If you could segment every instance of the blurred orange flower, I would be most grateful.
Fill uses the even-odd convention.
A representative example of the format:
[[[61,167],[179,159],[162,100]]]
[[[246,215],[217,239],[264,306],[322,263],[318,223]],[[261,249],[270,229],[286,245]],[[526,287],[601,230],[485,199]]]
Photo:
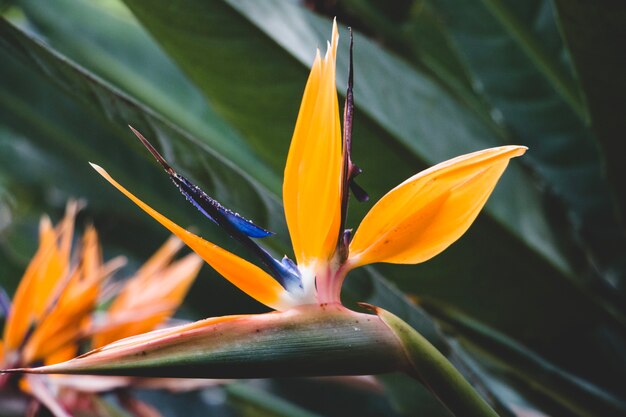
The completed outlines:
[[[126,262],[121,256],[104,263],[96,230],[92,225],[86,228],[78,244],[73,248],[75,218],[81,204],[71,200],[67,206],[65,218],[55,227],[46,215],[41,218],[39,230],[39,246],[23,276],[10,305],[6,306],[6,319],[3,336],[0,342],[0,365],[4,368],[58,363],[78,355],[81,345],[95,348],[125,337],[153,330],[167,321],[180,304],[200,269],[202,261],[196,254],[190,254],[178,260],[173,259],[183,244],[173,236],[129,279],[120,284],[110,282],[111,275]],[[27,376],[14,381],[9,375],[0,375],[0,388],[11,389],[17,381],[19,389],[33,396],[58,415],[66,411],[58,395],[63,386],[63,377]],[[95,313],[108,293],[116,296],[103,312]],[[114,381],[100,379],[105,390]],[[117,380],[114,385],[125,384],[126,380]],[[97,384],[89,390],[97,390]]]

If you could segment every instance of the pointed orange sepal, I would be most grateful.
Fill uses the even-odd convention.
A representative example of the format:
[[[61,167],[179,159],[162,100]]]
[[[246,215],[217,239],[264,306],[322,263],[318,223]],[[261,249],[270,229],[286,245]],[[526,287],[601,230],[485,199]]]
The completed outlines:
[[[102,283],[120,264],[119,259],[115,259],[106,264],[102,263],[102,256],[95,227],[91,226],[86,229],[82,240],[79,265],[65,277],[61,280],[59,293],[51,295],[53,301],[39,320],[31,335],[26,342],[22,349],[22,360],[26,363],[31,363],[38,360],[44,360],[48,363],[53,363],[60,358],[67,358],[72,347],[76,350],[76,342],[81,336],[81,327],[96,306]]]
[[[67,205],[65,217],[55,229],[49,218],[43,216],[40,223],[39,240],[39,247],[28,266],[22,278],[14,296],[11,310],[4,329],[4,340],[6,352],[12,352],[19,348],[30,326],[41,318],[58,292],[69,266],[69,260],[75,217],[79,209],[80,203],[71,200]]]
[[[100,347],[119,339],[153,330],[167,320],[180,304],[198,273],[202,265],[202,259],[195,254],[191,254],[169,265],[165,263],[158,269],[150,268],[163,260],[170,261],[179,247],[179,240],[175,238],[165,243],[161,249],[131,278],[126,283],[107,311],[105,322],[107,326],[94,334],[92,341],[92,347]]]
[[[521,146],[504,146],[484,150],[461,156],[441,163],[413,176],[386,194],[370,211],[362,221],[350,245],[349,263],[352,267],[379,262],[411,264],[425,261],[438,254],[459,238],[469,227],[484,205],[511,158],[522,155],[527,149]]]
[[[315,260],[328,260],[335,250],[340,224],[342,144],[335,74],[336,54],[338,39],[336,21],[333,25],[333,35],[324,60],[317,54],[306,86],[289,151],[284,175],[283,196],[286,218],[298,265],[305,265]]]
[[[293,304],[290,296],[277,281],[257,266],[182,228],[143,202],[118,183],[103,169],[95,164],[91,164],[93,168],[115,187],[148,214],[185,243],[220,274],[243,291],[260,302],[272,308],[279,310],[287,308]]]

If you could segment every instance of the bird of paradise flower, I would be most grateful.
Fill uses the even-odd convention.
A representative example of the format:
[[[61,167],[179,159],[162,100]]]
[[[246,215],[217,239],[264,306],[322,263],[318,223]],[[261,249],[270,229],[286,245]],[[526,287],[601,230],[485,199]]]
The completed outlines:
[[[91,165],[109,182],[142,209],[184,242],[225,278],[254,298],[278,312],[265,314],[210,318],[184,326],[132,337],[112,344],[60,365],[28,370],[32,372],[140,374],[146,372],[167,376],[221,377],[256,377],[290,375],[314,375],[369,374],[401,370],[416,374],[457,415],[495,415],[445,359],[421,337],[396,317],[378,308],[378,316],[354,312],[342,306],[340,296],[341,286],[348,272],[357,267],[377,263],[416,264],[432,258],[457,240],[470,226],[484,205],[511,158],[522,155],[527,148],[520,146],[504,146],[471,153],[438,164],[409,178],[382,197],[366,215],[354,234],[346,226],[349,190],[360,200],[367,200],[367,195],[353,180],[361,171],[351,160],[351,133],[353,113],[352,68],[352,48],[342,131],[336,87],[335,68],[338,39],[338,27],[333,23],[332,38],[324,58],[317,52],[305,89],[286,163],[283,187],[284,210],[295,256],[295,262],[288,258],[276,259],[252,239],[267,238],[271,233],[225,208],[172,168],[139,132],[132,130],[164,168],[177,187],[195,207],[258,257],[264,269],[182,228],[146,204],[116,181],[101,166]]]
[[[306,86],[286,164],[283,187],[284,210],[296,259],[295,263],[288,258],[276,260],[250,238],[266,238],[270,233],[222,206],[173,169],[139,132],[132,130],[162,165],[183,194],[204,214],[260,257],[268,272],[237,256],[183,229],[137,198],[96,165],[91,164],[106,179],[140,207],[182,240],[227,279],[254,298],[276,310],[284,310],[303,304],[340,303],[339,292],[346,274],[356,267],[379,262],[413,264],[425,261],[438,254],[455,241],[468,229],[485,203],[511,158],[523,154],[526,148],[521,146],[506,146],[489,149],[458,157],[439,164],[408,179],[385,195],[366,215],[351,239],[349,231],[344,231],[348,192],[359,169],[350,159],[350,119],[343,125],[346,131],[342,137],[335,77],[335,67],[338,33],[335,24],[331,43],[324,59],[317,54]],[[351,118],[351,106],[346,106],[347,117]]]
[[[40,364],[50,365],[68,360],[78,355],[81,343],[96,348],[119,339],[152,330],[165,322],[178,307],[201,267],[202,261],[194,253],[174,262],[173,258],[183,245],[177,238],[171,238],[131,277],[120,286],[107,282],[113,273],[126,262],[122,256],[103,263],[98,236],[93,225],[86,228],[79,243],[73,246],[75,217],[82,203],[69,201],[64,219],[55,227],[45,215],[40,222],[39,246],[22,278],[12,301],[7,296],[4,305],[6,319],[3,337],[0,341],[0,364],[4,367],[29,366]],[[43,404],[56,416],[68,416],[67,411],[79,408],[85,411],[96,406],[90,396],[92,391],[104,391],[131,385],[133,380],[126,378],[83,379],[36,376],[12,379],[7,375],[0,375],[0,390],[10,391],[16,388],[32,397],[31,411]],[[113,298],[104,312],[95,313],[103,298]],[[125,402],[136,407],[146,407],[127,397]]]

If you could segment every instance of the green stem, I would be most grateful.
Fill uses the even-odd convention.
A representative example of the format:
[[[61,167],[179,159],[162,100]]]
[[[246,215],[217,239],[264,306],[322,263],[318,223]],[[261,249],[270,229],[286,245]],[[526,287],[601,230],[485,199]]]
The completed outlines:
[[[426,339],[398,317],[380,308],[376,308],[377,315],[384,321],[399,340],[412,367],[408,373],[426,386],[456,417],[497,417],[499,416],[465,379],[457,369]]]

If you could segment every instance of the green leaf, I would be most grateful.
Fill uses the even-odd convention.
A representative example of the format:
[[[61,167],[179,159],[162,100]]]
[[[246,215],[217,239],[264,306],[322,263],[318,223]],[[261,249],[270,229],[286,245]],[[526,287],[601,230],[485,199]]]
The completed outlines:
[[[550,400],[544,393],[527,384],[516,379],[499,367],[486,355],[479,349],[471,349],[464,343],[457,341],[451,341],[463,361],[469,364],[471,372],[477,377],[488,382],[489,390],[508,405],[511,411],[508,415],[513,416],[549,416],[556,415],[564,417],[574,417],[578,416]]]
[[[20,3],[29,21],[28,30],[34,31],[57,51],[72,58],[75,62],[136,99],[172,123],[181,126],[198,140],[214,149],[225,158],[240,166],[251,166],[250,173],[259,181],[276,193],[280,186],[280,178],[266,167],[254,154],[239,134],[219,117],[197,90],[137,23],[123,5],[115,2],[92,2],[84,0],[52,0],[43,4],[36,1],[25,0]],[[80,37],[74,36],[77,31],[81,33]]]
[[[600,2],[566,1],[556,0],[555,3],[561,28],[584,93],[591,117],[591,126],[596,136],[598,144],[601,149],[605,170],[618,204],[622,234],[625,230],[626,214],[626,192],[622,182],[626,175],[626,168],[621,159],[626,152],[626,146],[621,138],[626,130],[626,122],[620,109],[626,108],[626,81],[623,76],[626,69],[626,58],[618,40],[625,37],[626,6],[621,2]],[[616,286],[621,285],[622,291],[625,287],[624,271],[626,267],[622,264],[617,266],[616,271],[609,271]]]
[[[580,261],[578,269],[587,268],[586,274],[578,274],[577,278],[589,291],[598,294],[614,291],[620,276],[626,274],[622,255],[626,249],[626,234],[616,215],[614,200],[605,175],[605,163],[595,138],[586,121],[578,85],[573,77],[567,51],[563,45],[551,2],[546,0],[519,2],[507,0],[485,0],[481,2],[459,2],[451,0],[430,0],[445,22],[473,77],[474,82],[508,130],[508,139],[529,146],[530,150],[522,162],[529,165],[564,204],[577,246],[593,260],[587,265]],[[614,302],[614,309],[623,311],[623,303]],[[611,302],[611,297],[605,297],[603,303]]]
[[[522,19],[529,16],[530,9],[527,4],[524,9],[515,9],[515,4],[506,0],[483,0],[484,5],[523,51],[557,92],[579,117],[586,120],[587,116],[578,87],[575,83],[571,75],[555,57],[545,48],[545,44],[534,34],[532,26],[526,24]],[[538,15],[538,19],[545,19],[544,13],[551,13],[549,3],[543,1],[534,5],[534,10]],[[543,29],[544,21],[538,24],[539,30]]]
[[[367,26],[362,29],[376,34],[377,41],[382,42],[386,49],[395,52],[419,69],[425,69],[428,74],[438,81],[496,132],[501,135],[506,135],[502,128],[492,118],[489,107],[480,95],[475,92],[469,70],[442,19],[428,2],[423,0],[403,3],[385,3],[372,0],[347,0],[336,5],[347,13],[346,20],[353,20],[354,15],[357,20],[357,28],[361,28],[361,22]]]
[[[165,231],[123,199],[116,191],[103,185],[101,179],[88,165],[87,161],[96,161],[107,167],[124,183],[148,201],[185,225],[192,223],[202,226],[207,223],[193,207],[189,207],[145,151],[125,125],[130,121],[146,132],[159,130],[162,145],[167,143],[169,156],[177,160],[180,154],[188,167],[193,167],[193,178],[201,178],[203,186],[224,202],[261,222],[268,218],[276,231],[284,227],[281,216],[269,215],[275,209],[282,210],[257,183],[251,183],[229,162],[225,164],[199,149],[174,127],[119,91],[38,44],[4,23],[0,23],[4,36],[18,36],[19,40],[0,46],[3,64],[0,71],[6,83],[0,91],[0,123],[12,130],[2,130],[0,160],[0,171],[11,180],[11,192],[19,192],[14,223],[6,231],[5,242],[10,254],[20,241],[29,241],[28,249],[20,250],[21,268],[34,252],[38,218],[44,213],[60,215],[66,199],[71,196],[86,198],[89,202],[87,217],[96,221],[110,256],[121,254],[143,260],[167,237]],[[238,306],[243,311],[261,311],[261,307],[206,267],[202,273],[212,279],[201,279],[192,295],[195,304],[205,310],[204,314],[223,314]],[[208,238],[217,243],[229,244],[221,231],[209,226],[201,229]],[[65,71],[69,78],[47,79],[36,73],[37,68],[46,76]],[[28,235],[19,226],[21,217],[31,215]],[[28,60],[42,53],[35,64],[25,65],[15,60],[15,56]],[[12,276],[3,276],[2,280],[19,280],[21,270],[12,269]],[[207,292],[224,302],[206,303]],[[56,86],[57,81],[75,96],[69,96]],[[10,55],[20,43],[24,47],[19,54]],[[85,88],[72,88],[85,81]]]
[[[478,348],[485,351],[482,355],[488,354],[494,358],[519,379],[523,380],[525,384],[535,386],[535,390],[540,392],[562,407],[582,416],[616,416],[626,414],[626,403],[605,390],[564,370],[503,334],[463,315],[453,308],[424,300],[422,304],[436,317],[442,320]]]
[[[336,304],[303,306],[282,312],[253,315],[218,317],[176,327],[158,330],[118,341],[80,356],[67,362],[35,368],[15,369],[6,372],[23,372],[41,374],[80,374],[207,378],[262,378],[284,376],[366,375],[399,371],[406,372],[418,379],[455,415],[473,417],[498,416],[443,355],[422,336],[396,316],[377,307],[378,316],[354,312]]]
[[[306,378],[275,379],[267,381],[262,381],[265,389],[305,408],[325,416],[340,416],[348,412],[352,415],[357,415],[363,417],[377,417],[381,416],[400,417],[389,400],[389,393],[388,389],[379,385],[377,379],[372,376],[358,376],[354,377]],[[441,407],[438,402],[422,385],[408,377],[404,380],[423,389],[424,396]]]
[[[269,214],[280,211],[278,203],[257,180],[212,148],[199,143],[190,135],[140,103],[76,65],[69,62],[61,56],[37,43],[20,31],[3,20],[0,24],[1,45],[14,55],[26,60],[35,68],[39,68],[64,88],[71,91],[98,116],[104,117],[108,132],[102,132],[106,138],[116,137],[118,141],[131,143],[123,146],[133,151],[120,155],[111,142],[97,136],[87,145],[84,140],[72,141],[60,131],[48,131],[57,138],[57,142],[64,141],[66,148],[74,158],[81,157],[83,162],[94,161],[107,166],[103,157],[110,158],[116,176],[132,188],[138,190],[143,188],[154,193],[148,196],[144,193],[142,197],[151,202],[163,200],[164,196],[159,194],[163,186],[146,187],[150,182],[155,183],[156,179],[148,181],[143,177],[152,177],[148,172],[155,172],[150,168],[136,170],[141,173],[134,177],[129,172],[134,163],[120,163],[120,158],[145,160],[141,166],[146,167],[150,158],[124,126],[130,122],[147,136],[159,141],[167,151],[168,159],[174,164],[182,157],[185,166],[194,168],[195,177],[204,179],[202,183],[209,184],[209,192],[227,205],[239,207],[244,214],[274,230],[282,230],[285,221]],[[5,103],[8,109],[26,114],[29,110],[29,102],[11,100],[7,96]],[[168,208],[163,211],[171,213],[181,210],[183,198],[167,199]],[[189,149],[198,146],[204,150],[201,156]],[[84,173],[90,172],[88,168],[83,168]],[[174,189],[169,195],[176,195]]]
[[[410,301],[398,288],[387,282],[374,268],[368,267],[353,272],[350,277],[350,283],[343,291],[343,301],[349,305],[361,301],[383,308],[400,317],[448,358],[471,384],[489,399],[492,405],[500,415],[507,416],[513,415],[507,405],[497,393],[490,389],[491,382],[477,376],[471,369],[466,361],[460,358],[460,353],[450,343],[430,316],[420,307]],[[380,380],[388,391],[390,399],[400,413],[408,416],[418,413],[447,416],[449,412],[430,396],[422,385],[401,374],[379,376]]]
[[[389,400],[400,415],[409,417],[417,415],[426,415],[430,417],[450,417],[454,415],[432,396],[423,385],[415,383],[415,380],[404,374],[388,374],[377,377],[385,386],[389,396]]]

